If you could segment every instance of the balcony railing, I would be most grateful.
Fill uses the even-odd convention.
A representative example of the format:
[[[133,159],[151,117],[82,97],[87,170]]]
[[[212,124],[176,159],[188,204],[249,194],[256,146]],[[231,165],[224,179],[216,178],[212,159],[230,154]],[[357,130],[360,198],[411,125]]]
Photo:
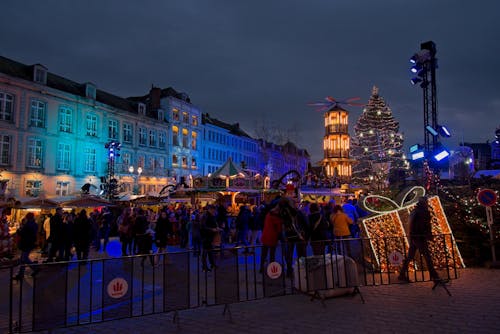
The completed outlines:
[[[325,150],[324,153],[324,157],[327,158],[349,158],[349,156],[350,150],[341,149],[337,149],[335,150]]]
[[[338,124],[331,124],[333,125],[329,125],[325,126],[325,133],[326,135],[334,133],[348,133],[348,125]]]

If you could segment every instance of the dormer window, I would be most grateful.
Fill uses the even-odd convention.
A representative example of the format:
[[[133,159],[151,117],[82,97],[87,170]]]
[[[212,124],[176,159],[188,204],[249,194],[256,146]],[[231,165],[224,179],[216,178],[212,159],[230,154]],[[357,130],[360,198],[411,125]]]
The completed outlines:
[[[144,116],[146,115],[146,105],[143,103],[138,103],[138,111],[139,115]]]
[[[163,121],[164,119],[164,111],[162,109],[158,109],[157,114],[158,120]]]
[[[87,98],[95,100],[96,98],[96,88],[94,84],[90,83],[86,83],[85,86],[85,95]]]
[[[47,81],[47,68],[40,64],[37,64],[33,66],[34,71],[33,74],[33,81],[38,83],[46,85]]]

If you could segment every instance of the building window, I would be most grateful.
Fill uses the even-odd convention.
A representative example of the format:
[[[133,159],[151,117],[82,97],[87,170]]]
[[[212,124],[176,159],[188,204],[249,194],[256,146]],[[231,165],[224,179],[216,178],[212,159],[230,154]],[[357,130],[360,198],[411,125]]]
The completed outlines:
[[[25,196],[30,197],[37,197],[40,193],[42,182],[39,180],[28,180],[26,181],[25,192]]]
[[[97,116],[93,114],[87,114],[86,117],[86,135],[89,136],[97,137]]]
[[[96,88],[93,84],[89,83],[86,83],[85,88],[86,86],[86,97],[95,100],[96,98]]]
[[[188,124],[189,124],[189,116],[187,112],[183,112],[183,123]]]
[[[162,132],[159,132],[158,136],[159,148],[165,148],[166,146],[166,136],[165,132],[161,131]]]
[[[13,109],[14,98],[13,95],[1,92],[0,93],[0,120],[8,121],[12,121]]]
[[[95,172],[96,170],[96,149],[94,148],[85,148],[84,151],[84,172]]]
[[[142,127],[140,127],[139,130],[139,145],[147,145],[147,129]]]
[[[41,168],[43,165],[43,161],[42,156],[43,148],[42,141],[39,139],[29,139],[28,142],[27,167],[36,168]]]
[[[57,160],[57,169],[60,170],[68,171],[70,168],[70,156],[71,154],[70,149],[70,145],[68,144],[59,143],[58,145]]]
[[[142,103],[139,103],[138,106],[138,111],[139,115],[144,116],[145,116],[146,112],[146,105]]]
[[[119,125],[117,120],[108,120],[108,137],[109,139],[118,140],[118,133]]]
[[[182,132],[182,145],[184,148],[188,148],[189,147],[188,144],[188,131],[187,129],[183,129]]]
[[[196,163],[196,159],[194,158],[192,158],[191,161],[191,168],[196,168],[197,167]]]
[[[193,115],[192,118],[192,126],[198,126],[198,117],[195,115]]]
[[[152,129],[150,130],[149,131],[149,146],[152,147],[156,147],[157,145],[157,134],[156,130]]]
[[[30,126],[32,127],[36,127],[43,128],[45,125],[46,103],[43,102],[38,100],[32,100],[31,104],[30,115]]]
[[[123,142],[130,143],[132,143],[133,139],[133,128],[132,124],[126,123],[124,123],[123,126]]]
[[[70,182],[66,181],[57,181],[56,184],[56,195],[59,196],[65,196],[69,195],[69,188]]]
[[[143,155],[139,155],[137,158],[137,166],[143,168],[145,168],[145,156]]]
[[[188,167],[187,164],[187,157],[183,156],[182,159],[182,168],[186,168]]]
[[[173,108],[172,111],[172,119],[175,121],[179,121],[179,110],[175,108]]]
[[[4,165],[8,165],[10,162],[10,155],[11,137],[7,135],[1,135],[0,138],[0,164]]]
[[[191,135],[191,148],[192,150],[196,150],[197,148],[197,134],[196,132],[192,132]]]
[[[68,133],[72,132],[72,109],[71,109],[67,107],[60,107],[59,112],[59,130],[62,132],[66,132]]]
[[[123,168],[124,171],[128,171],[129,166],[131,166],[131,154],[127,152],[123,152],[121,155],[121,157]]]
[[[179,141],[178,134],[179,136],[179,131],[178,127],[174,126],[173,125],[172,131],[173,141],[172,139],[173,146],[179,146]]]
[[[177,155],[173,155],[172,158],[172,163],[174,166],[178,166],[178,159]]]
[[[38,65],[34,65],[34,70],[33,77],[35,82],[43,84],[46,84],[47,80],[47,69],[41,65],[37,64]]]

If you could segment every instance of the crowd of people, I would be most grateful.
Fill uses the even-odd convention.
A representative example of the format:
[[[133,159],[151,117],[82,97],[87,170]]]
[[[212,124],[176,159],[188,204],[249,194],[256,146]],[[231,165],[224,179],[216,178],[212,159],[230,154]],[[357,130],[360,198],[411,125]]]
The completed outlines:
[[[257,245],[262,245],[260,270],[264,269],[265,264],[275,260],[276,248],[279,244],[284,245],[287,275],[291,275],[294,252],[298,257],[305,256],[309,241],[314,255],[324,254],[331,240],[359,237],[358,218],[365,214],[352,199],[346,199],[341,205],[332,200],[324,205],[306,202],[298,203],[286,197],[278,197],[269,203],[253,206],[241,205],[235,217],[229,215],[226,207],[222,204],[210,204],[201,209],[196,209],[183,205],[163,207],[156,212],[150,209],[128,207],[118,211],[105,207],[100,210],[94,210],[89,213],[85,210],[64,212],[61,208],[57,208],[54,213],[40,216],[36,222],[33,213],[26,214],[17,233],[21,240],[29,240],[17,246],[22,253],[21,262],[27,265],[31,264],[27,254],[39,247],[45,262],[77,260],[88,260],[91,247],[96,252],[106,252],[110,236],[117,235],[121,244],[121,256],[149,255],[142,258],[142,266],[149,257],[151,265],[156,266],[158,261],[154,253],[164,253],[169,245],[175,245],[183,249],[193,249],[193,256],[201,256],[202,270],[207,272],[216,268],[214,253],[218,248],[241,246],[244,253],[253,253]],[[24,272],[20,271],[16,278],[22,278]]]

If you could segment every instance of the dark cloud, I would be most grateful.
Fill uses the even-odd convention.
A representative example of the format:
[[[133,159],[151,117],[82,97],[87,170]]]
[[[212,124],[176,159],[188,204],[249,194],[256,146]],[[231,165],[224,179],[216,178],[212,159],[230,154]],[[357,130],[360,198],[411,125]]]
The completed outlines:
[[[42,63],[54,72],[80,82],[91,81],[104,90],[123,96],[143,95],[152,84],[163,87],[172,86],[189,94],[193,102],[205,112],[228,122],[238,122],[250,133],[260,119],[265,119],[286,129],[297,127],[300,146],[307,148],[315,161],[322,157],[323,116],[306,105],[330,95],[339,98],[359,96],[367,102],[372,86],[376,85],[400,122],[400,130],[406,134],[406,145],[422,141],[423,125],[421,90],[409,84],[408,58],[418,50],[421,42],[432,40],[437,44],[439,68],[437,73],[439,120],[459,132],[449,143],[461,141],[483,142],[492,137],[495,127],[500,125],[500,73],[496,59],[500,53],[500,2],[493,0],[467,2],[423,0],[418,2],[357,0],[323,1],[208,1],[194,0],[172,1],[7,1],[3,2],[0,26],[1,55],[26,63]],[[361,112],[361,108],[351,108],[351,128]]]

